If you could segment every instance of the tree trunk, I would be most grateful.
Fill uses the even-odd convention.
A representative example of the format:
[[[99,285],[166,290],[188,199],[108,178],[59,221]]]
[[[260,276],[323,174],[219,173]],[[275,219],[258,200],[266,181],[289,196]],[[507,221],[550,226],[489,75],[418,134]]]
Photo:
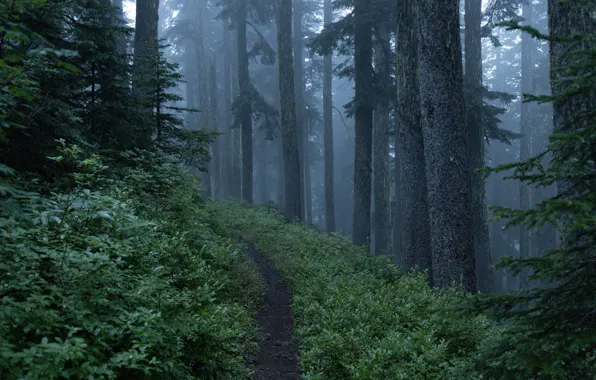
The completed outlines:
[[[133,92],[137,94],[141,103],[143,109],[150,113],[152,104],[152,89],[150,84],[148,84],[148,80],[153,70],[153,64],[158,52],[158,20],[159,0],[136,0],[136,7],[134,51],[133,73],[132,78]]]
[[[435,284],[442,287],[448,287],[455,281],[469,291],[476,292],[476,284],[473,231],[471,212],[471,180],[469,170],[468,146],[465,116],[466,112],[463,89],[462,59],[459,18],[459,0],[421,0],[420,17],[419,78],[427,180],[427,186],[431,226],[431,235],[433,278]]]
[[[324,55],[324,73],[323,96],[324,130],[324,149],[325,191],[325,210],[326,232],[332,232],[336,231],[335,210],[334,181],[334,155],[333,144],[332,91],[332,54]],[[324,0],[324,24],[328,25],[333,22],[332,7],[331,0]]]
[[[236,198],[240,198],[241,194],[239,182],[239,178],[241,174],[238,169],[237,157],[236,152],[239,148],[235,142],[236,129],[232,129],[231,105],[235,87],[237,83],[232,77],[233,74],[238,72],[233,68],[235,60],[232,53],[233,47],[230,41],[231,36],[230,31],[229,21],[223,20],[224,67],[224,123],[226,138],[226,148],[225,155],[227,178],[227,196]]]
[[[465,85],[467,97],[467,128],[468,134],[470,167],[472,190],[472,212],[475,254],[477,273],[477,284],[480,291],[487,293],[493,290],[494,284],[489,230],[484,179],[477,169],[484,168],[485,144],[485,128],[482,118],[483,99],[480,95],[482,91],[482,47],[481,40],[482,0],[465,0]]]
[[[193,42],[196,49],[197,86],[198,94],[197,98],[198,102],[197,108],[201,111],[197,115],[197,127],[201,129],[208,128],[210,120],[209,87],[208,73],[209,69],[208,60],[205,54],[204,43],[204,31],[203,27],[204,19],[203,14],[206,3],[202,0],[203,4],[197,5],[197,15],[196,34]],[[199,172],[199,177],[205,188],[206,196],[210,198],[214,197],[212,186],[212,177],[213,149],[210,145],[210,162],[205,167],[205,171]]]
[[[246,19],[247,15],[246,6],[246,0],[239,0],[238,4],[236,21],[237,33],[238,76],[240,96],[243,98],[240,114],[242,142],[242,198],[249,203],[253,203],[253,158],[251,92],[247,46],[246,27]]]
[[[374,156],[373,160],[374,196],[374,250],[376,254],[381,254],[387,250],[389,238],[390,210],[390,186],[389,159],[389,116],[390,112],[389,91],[386,87],[382,92],[382,96],[374,111],[374,127],[373,132]],[[388,86],[391,81],[390,60],[391,62],[390,32],[388,26],[379,24],[375,50],[375,63],[376,77],[380,85]]]
[[[278,161],[277,159],[278,169],[278,201],[277,199],[278,209],[283,213],[285,209],[285,179],[284,164],[283,143],[281,135],[276,139],[276,143],[278,155]]]
[[[241,125],[237,125],[231,130],[232,144],[232,150],[231,154],[232,158],[232,180],[233,184],[232,187],[234,191],[234,197],[239,199],[242,198],[242,152],[241,133],[242,135]],[[238,55],[236,51],[237,43],[237,34],[234,38],[234,45],[233,43],[234,53],[231,61],[232,67],[231,73],[232,81],[232,99],[236,99],[240,94],[238,76],[239,72],[238,65]]]
[[[420,112],[421,108],[418,81],[418,32],[419,24],[418,1],[398,1],[397,17],[396,58],[397,73],[396,77],[397,85],[397,131],[396,138],[399,142],[397,150],[399,178],[404,179],[396,183],[396,190],[399,194],[398,198],[401,210],[401,227],[394,224],[394,228],[401,228],[401,242],[402,262],[405,267],[410,268],[418,266],[422,269],[431,270],[431,250],[430,225],[428,203],[424,146]]]
[[[220,127],[217,115],[218,111],[217,96],[217,84],[215,58],[210,63],[210,74],[209,89],[210,93],[209,100],[209,115],[210,119],[209,123],[210,128],[216,129],[220,133]],[[216,198],[221,197],[220,155],[220,151],[222,144],[223,136],[218,136],[214,142],[212,147],[213,153],[211,171],[213,178],[213,197]]]
[[[532,42],[529,34],[522,32],[521,41],[521,93],[532,93]],[[532,150],[531,103],[527,102],[521,103],[521,120],[520,161],[526,161],[532,156]],[[520,233],[519,237],[520,257],[526,258],[530,257],[531,247],[530,232],[523,224],[519,226]],[[528,185],[525,181],[519,181],[519,205],[521,210],[527,210],[531,208],[530,189]],[[532,9],[530,4],[524,4],[522,8],[522,16],[526,19],[525,24],[531,26],[532,22]],[[527,271],[522,271],[519,275],[519,288],[527,288]]]
[[[596,33],[596,24],[594,20],[593,6],[588,6],[587,2],[576,7],[574,2],[567,2],[559,0],[548,0],[548,6],[550,35],[558,37],[569,38],[576,34],[588,35]],[[587,97],[581,94],[575,94],[553,104],[553,123],[555,132],[561,133],[566,132],[572,132],[577,129],[586,126],[579,122],[572,122],[576,117],[589,111],[593,111],[596,107],[596,96]],[[596,50],[593,42],[590,46],[572,46],[576,42],[556,41],[550,41],[550,79],[553,97],[559,96],[569,90],[574,84],[565,78],[566,73],[560,70],[568,66],[571,62],[568,57],[569,53],[581,49],[587,52]],[[558,181],[556,185],[557,193],[564,197],[573,194],[573,184],[568,181]],[[557,240],[557,247],[562,243],[558,235]],[[566,129],[568,122],[571,129]]]
[[[302,198],[302,207],[303,215],[302,220],[309,224],[312,220],[311,214],[312,210],[310,203],[310,173],[308,143],[308,130],[305,118],[305,105],[303,97],[304,86],[303,67],[303,53],[304,49],[302,24],[303,18],[303,0],[294,0],[293,26],[294,40],[294,80],[296,113],[296,121],[299,131],[298,136],[300,145],[299,152],[301,163],[301,183],[303,187],[301,194]]]
[[[369,244],[370,236],[371,190],[372,133],[373,125],[373,108],[369,97],[372,92],[372,25],[370,17],[366,14],[371,5],[369,0],[357,0],[354,7],[355,27],[354,39],[355,51],[354,63],[355,67],[355,139],[354,184],[354,200],[352,240],[354,245],[361,246]]]
[[[119,9],[121,13],[117,17],[117,26],[121,26],[125,25],[125,17],[123,7],[123,0],[114,0],[113,5]],[[126,38],[124,34],[118,35],[116,50],[118,54],[126,54]]]
[[[281,121],[285,182],[285,204],[284,211],[286,216],[300,219],[302,215],[301,204],[300,161],[298,150],[298,127],[296,123],[296,111],[294,81],[294,74],[292,56],[292,0],[278,0],[277,18],[278,58],[281,113]]]

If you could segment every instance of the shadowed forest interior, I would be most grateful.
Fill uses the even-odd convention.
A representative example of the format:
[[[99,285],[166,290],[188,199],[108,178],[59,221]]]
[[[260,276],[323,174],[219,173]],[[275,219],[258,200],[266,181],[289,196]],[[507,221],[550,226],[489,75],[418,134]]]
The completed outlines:
[[[596,1],[585,0],[0,0],[0,379],[596,379]]]

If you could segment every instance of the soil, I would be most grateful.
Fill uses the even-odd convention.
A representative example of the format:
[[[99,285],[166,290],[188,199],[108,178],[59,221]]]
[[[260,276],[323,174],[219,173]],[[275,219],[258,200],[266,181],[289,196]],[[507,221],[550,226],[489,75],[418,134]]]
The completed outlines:
[[[261,334],[260,351],[253,362],[253,379],[260,380],[299,379],[299,370],[297,357],[298,351],[298,344],[292,332],[291,295],[279,272],[274,269],[265,258],[250,246],[248,252],[257,265],[266,285],[266,289],[263,306],[256,319]]]

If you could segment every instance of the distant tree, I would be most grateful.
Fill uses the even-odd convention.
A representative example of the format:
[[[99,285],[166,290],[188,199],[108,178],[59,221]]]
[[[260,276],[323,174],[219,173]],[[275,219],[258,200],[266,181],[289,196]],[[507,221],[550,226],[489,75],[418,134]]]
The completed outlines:
[[[482,175],[478,170],[485,166],[485,152],[486,128],[483,115],[484,97],[482,62],[482,0],[465,0],[465,73],[464,80],[466,99],[466,119],[468,138],[469,156],[472,190],[472,211],[474,238],[474,246],[476,261],[478,287],[480,291],[489,292],[493,290],[494,286],[490,240],[484,179]]]
[[[355,128],[355,154],[354,177],[354,206],[352,240],[354,244],[360,246],[369,244],[370,237],[371,201],[372,144],[373,114],[373,106],[371,99],[373,90],[372,45],[372,19],[368,17],[367,13],[372,5],[370,0],[355,0],[353,13],[354,21],[354,70],[355,92],[354,106]]]
[[[442,287],[449,287],[455,281],[469,291],[476,291],[476,282],[471,201],[470,179],[463,86],[462,59],[460,36],[459,9],[458,2],[438,0],[420,0],[420,30],[419,61],[420,93],[425,152],[428,197],[430,214],[433,279],[435,284]]]
[[[333,110],[332,87],[332,55],[328,53],[324,55],[324,78],[323,101],[324,125],[324,179],[325,183],[324,187],[325,195],[325,219],[327,232],[332,232],[336,231],[335,212],[334,175],[334,155],[333,132],[333,118],[332,114]],[[324,0],[324,25],[330,25],[333,21],[333,17],[331,0]]]
[[[532,69],[532,52],[533,48],[532,37],[526,33],[522,33],[521,39],[521,94],[528,94],[532,92],[532,78],[533,74]],[[521,106],[521,112],[520,119],[521,123],[520,132],[521,136],[520,145],[520,161],[527,161],[532,155],[532,125],[531,104],[528,102],[523,102]],[[520,257],[527,258],[532,250],[531,245],[530,231],[526,227],[522,225],[520,229],[519,243]],[[523,181],[519,181],[519,206],[521,210],[527,210],[531,208],[530,187]],[[526,20],[523,22],[531,27],[532,21],[532,5],[529,3],[523,5],[522,17]],[[527,287],[527,276],[525,272],[519,276],[519,288]]]

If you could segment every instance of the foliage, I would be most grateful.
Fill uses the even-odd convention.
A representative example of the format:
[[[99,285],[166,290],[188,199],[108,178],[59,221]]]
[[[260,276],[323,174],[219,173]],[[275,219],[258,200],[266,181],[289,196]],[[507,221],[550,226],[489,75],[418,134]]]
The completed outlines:
[[[566,58],[567,66],[559,69],[556,85],[563,85],[566,90],[555,96],[526,96],[525,101],[553,102],[557,104],[585,104],[584,110],[572,115],[562,128],[551,135],[548,150],[524,162],[506,165],[486,171],[503,171],[513,169],[513,174],[508,177],[525,181],[529,184],[544,187],[557,183],[559,191],[555,197],[542,201],[530,210],[518,210],[499,207],[494,208],[495,218],[508,220],[508,226],[523,225],[530,229],[538,229],[546,224],[553,225],[559,233],[560,241],[557,248],[544,253],[541,257],[519,258],[508,257],[502,260],[500,267],[507,267],[516,273],[526,271],[536,287],[504,296],[485,296],[478,299],[477,308],[493,312],[496,317],[507,322],[503,338],[485,349],[477,358],[476,365],[485,375],[491,377],[569,379],[591,379],[596,371],[596,279],[593,274],[596,270],[596,179],[595,175],[596,117],[593,107],[596,96],[596,60],[595,35],[575,35],[571,37],[546,36],[531,27],[521,27],[513,21],[505,24],[510,29],[521,29],[537,38],[567,43]],[[552,157],[546,166],[543,156]]]
[[[84,157],[80,148],[63,146],[61,154],[52,160],[66,165],[72,159],[81,171],[71,174],[75,185],[67,192],[52,187],[47,195],[21,189],[8,183],[24,182],[25,178],[4,178],[0,201],[0,243],[3,259],[0,269],[2,287],[0,315],[0,375],[3,379],[104,378],[244,378],[248,376],[243,357],[255,349],[255,335],[251,315],[262,293],[262,285],[253,267],[247,264],[241,252],[214,231],[219,228],[200,205],[193,181],[178,165],[166,163],[161,155],[142,155],[137,157],[143,164],[126,172],[123,181],[105,177],[106,168],[96,156]]]
[[[273,209],[265,207],[256,209],[236,203],[224,203],[207,206],[228,227],[231,235],[240,235],[269,258],[288,281],[293,293],[294,330],[300,341],[302,372],[305,379],[342,378],[373,379],[390,378],[445,378],[445,374],[455,373],[465,360],[489,335],[497,335],[498,331],[483,316],[473,317],[459,314],[452,306],[466,300],[469,296],[456,289],[440,291],[429,289],[425,274],[415,272],[407,273],[394,266],[385,258],[368,255],[339,236],[326,236],[311,228],[288,222]],[[475,378],[471,372],[469,376],[448,378]]]

